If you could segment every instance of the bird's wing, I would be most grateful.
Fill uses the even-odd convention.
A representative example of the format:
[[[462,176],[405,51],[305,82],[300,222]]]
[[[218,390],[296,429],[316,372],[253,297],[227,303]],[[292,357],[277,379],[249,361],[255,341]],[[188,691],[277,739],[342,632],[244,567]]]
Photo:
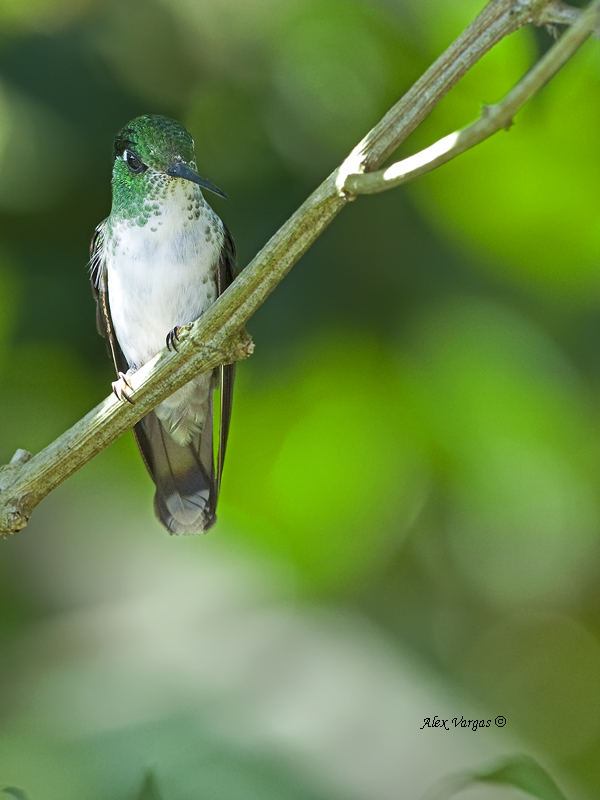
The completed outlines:
[[[117,373],[121,371],[126,372],[129,366],[122,352],[115,334],[109,307],[107,278],[104,251],[106,219],[95,228],[90,247],[90,273],[93,297],[96,301],[97,311],[96,318],[98,331],[106,340],[108,352],[112,359]]]
[[[217,467],[217,497],[219,492],[224,462],[231,417],[233,396],[233,391],[236,363],[229,365],[220,366],[220,412],[219,441]],[[224,232],[224,240],[220,258],[217,267],[217,292],[219,297],[235,279],[237,271],[235,243],[227,227],[223,224]]]

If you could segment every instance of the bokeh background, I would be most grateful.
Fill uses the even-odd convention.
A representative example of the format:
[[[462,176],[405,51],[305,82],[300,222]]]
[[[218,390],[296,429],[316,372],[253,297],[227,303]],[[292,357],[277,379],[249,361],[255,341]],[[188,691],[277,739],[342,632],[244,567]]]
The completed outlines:
[[[520,751],[536,756],[574,798],[600,793],[600,141],[600,45],[591,40],[520,115],[515,126],[432,174],[390,193],[357,200],[340,215],[248,324],[257,353],[241,365],[218,524],[205,538],[171,539],[152,517],[152,485],[129,434],[44,500],[25,531],[0,543],[0,785],[20,786],[31,800],[134,800],[145,770],[153,770],[163,800],[387,800],[419,797],[438,777]],[[483,0],[3,0],[0,4],[0,464],[19,447],[38,452],[108,394],[113,372],[97,330],[86,265],[91,232],[110,209],[111,146],[115,131],[138,113],[163,113],[185,122],[195,139],[200,172],[230,193],[231,201],[209,198],[235,235],[242,267],[363,135],[482,8]],[[459,84],[400,150],[404,156],[475,119],[483,102],[496,102],[553,42],[548,32],[527,28],[506,39]],[[424,719],[435,716],[508,720],[502,730],[420,730]]]

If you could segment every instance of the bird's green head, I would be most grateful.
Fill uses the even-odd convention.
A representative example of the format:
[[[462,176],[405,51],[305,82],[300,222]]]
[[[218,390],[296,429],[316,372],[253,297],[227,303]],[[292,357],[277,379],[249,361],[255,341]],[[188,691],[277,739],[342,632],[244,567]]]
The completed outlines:
[[[188,180],[219,195],[227,197],[221,190],[197,174],[194,153],[193,139],[183,125],[169,118],[159,115],[144,115],[134,119],[119,131],[114,141],[113,182],[113,201],[122,209],[128,205],[137,205],[136,201],[149,195],[163,194],[174,181]]]

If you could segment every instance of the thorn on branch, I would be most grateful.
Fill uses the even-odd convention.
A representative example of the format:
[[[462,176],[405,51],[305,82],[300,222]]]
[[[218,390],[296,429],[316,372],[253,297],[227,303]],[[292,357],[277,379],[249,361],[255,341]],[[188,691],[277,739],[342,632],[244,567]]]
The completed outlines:
[[[7,521],[6,529],[4,526],[0,527],[0,536],[4,537],[13,535],[27,526],[29,520],[29,516],[18,509],[13,509],[9,511],[6,517]]]
[[[255,345],[249,333],[244,329],[241,334],[240,338],[234,347],[233,352],[236,361],[245,359],[254,353]]]
[[[26,527],[28,523],[31,513],[31,508],[25,508],[26,503],[24,495],[18,494],[0,508],[0,538],[14,534]],[[9,465],[0,469],[0,476],[5,477],[7,472],[13,471],[14,477],[14,466]],[[6,484],[2,481],[0,487],[1,490],[9,490],[11,483]]]
[[[497,131],[502,129],[507,131],[514,125],[514,119],[512,116],[503,124],[501,124],[502,103],[496,104],[482,104],[481,119],[488,120],[497,114],[501,117],[495,121],[498,126]]]
[[[9,463],[14,464],[25,463],[30,460],[32,456],[30,452],[20,448],[15,452]]]
[[[243,328],[235,339],[229,339],[224,347],[218,347],[200,342],[194,345],[200,350],[208,350],[220,354],[221,358],[219,363],[224,365],[234,363],[239,360],[243,360],[249,357],[254,351],[255,346],[250,334]]]
[[[0,492],[1,492],[8,488],[16,479],[21,466],[30,460],[32,456],[30,452],[23,449],[18,449],[15,453],[8,464],[4,465],[0,465]]]

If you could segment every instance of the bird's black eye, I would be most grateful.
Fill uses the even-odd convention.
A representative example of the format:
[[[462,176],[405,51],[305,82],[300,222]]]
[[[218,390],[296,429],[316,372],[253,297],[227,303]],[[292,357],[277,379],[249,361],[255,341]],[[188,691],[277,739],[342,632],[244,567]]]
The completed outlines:
[[[148,167],[141,160],[136,154],[129,150],[125,150],[124,158],[130,171],[137,174],[146,171]]]

